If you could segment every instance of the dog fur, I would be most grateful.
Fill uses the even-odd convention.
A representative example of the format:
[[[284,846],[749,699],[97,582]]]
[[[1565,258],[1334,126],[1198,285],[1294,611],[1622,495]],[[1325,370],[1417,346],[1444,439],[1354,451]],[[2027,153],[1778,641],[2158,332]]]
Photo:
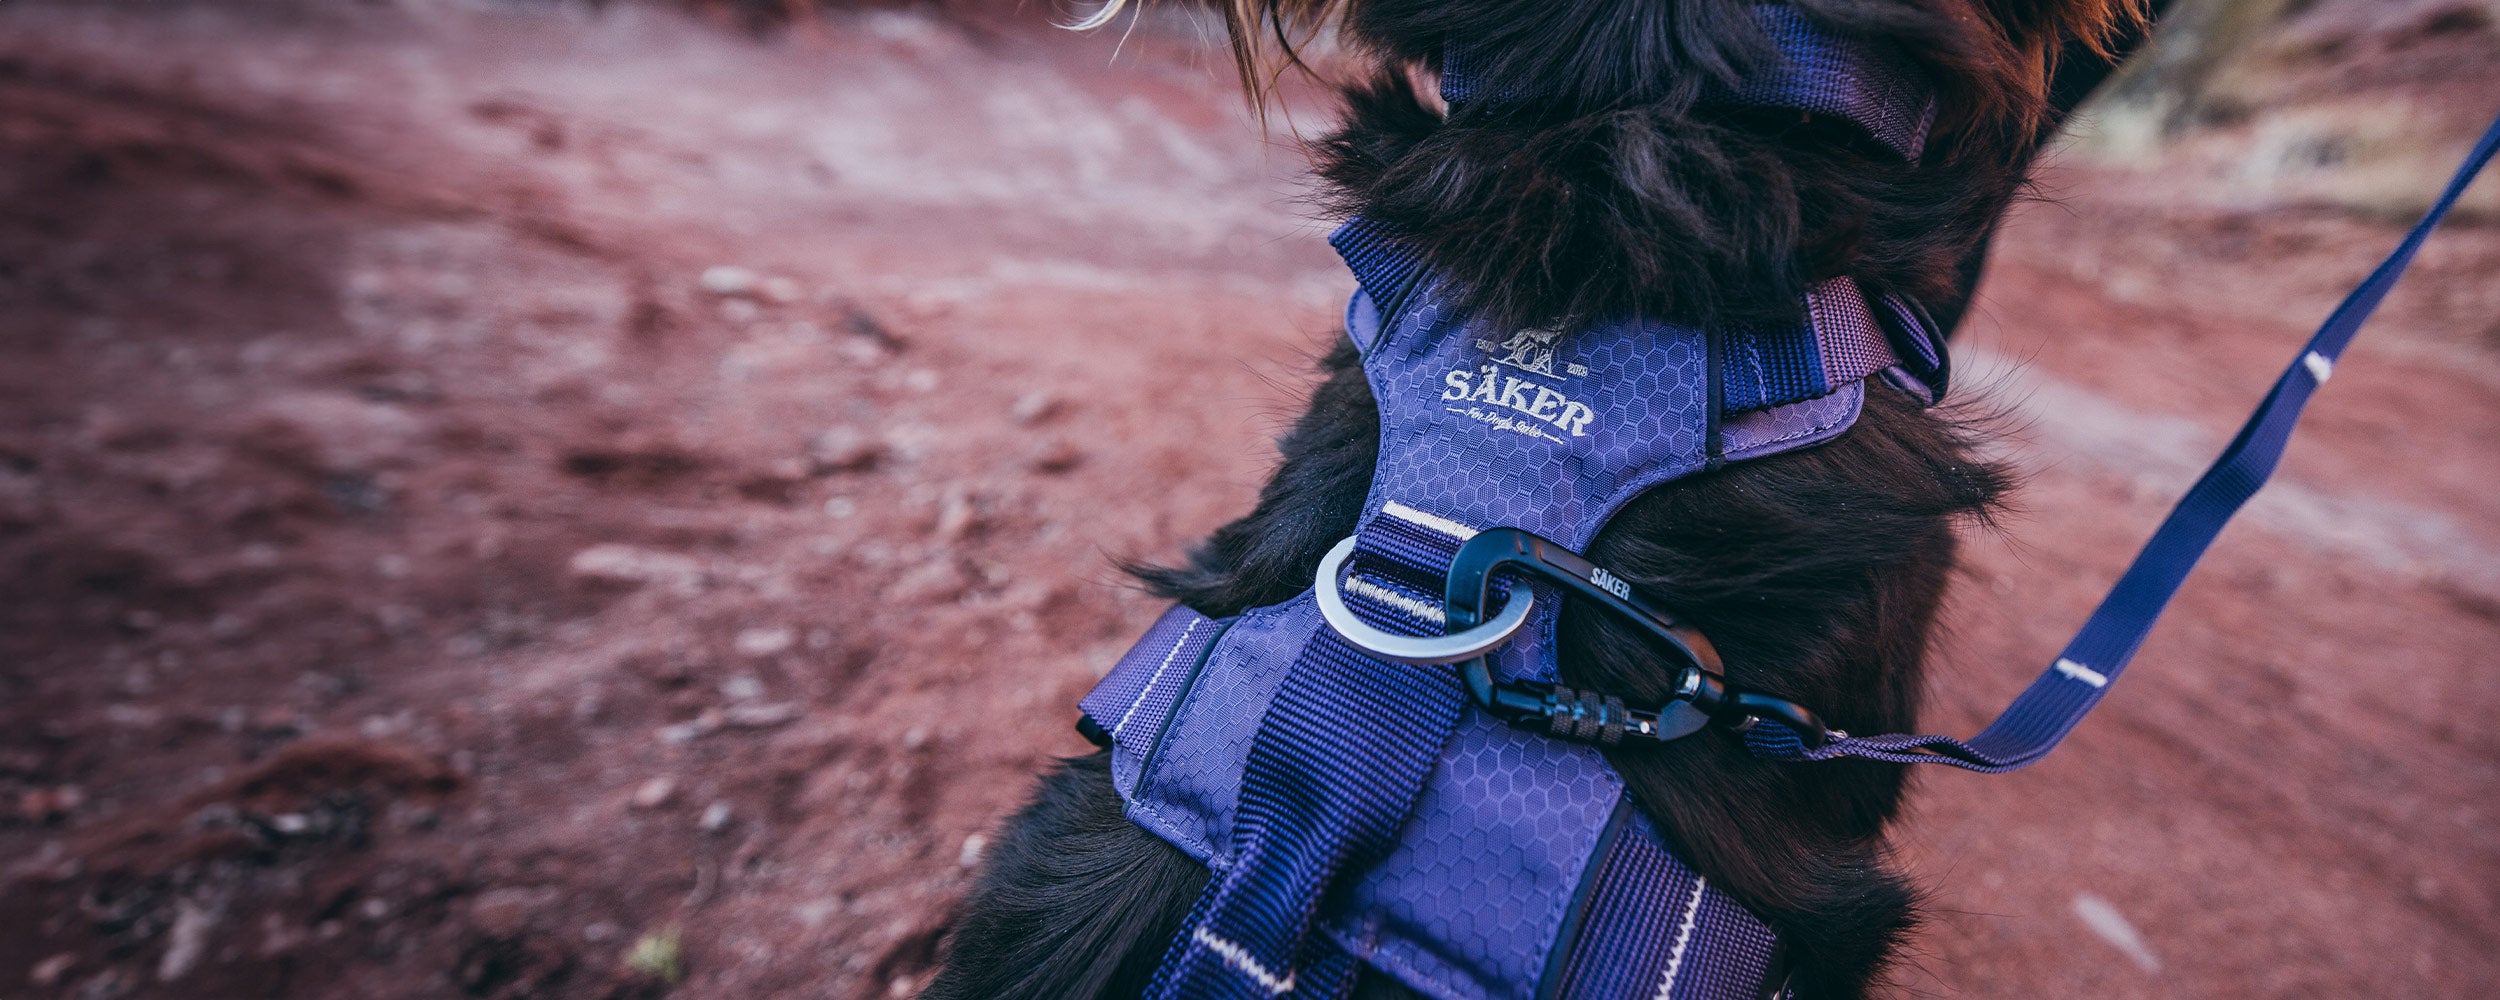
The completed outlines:
[[[1710,79],[1728,80],[1766,54],[1745,0],[1241,0],[1231,14],[1239,51],[1332,16],[1377,70],[1345,90],[1346,123],[1316,145],[1329,208],[1386,222],[1490,324],[1524,327],[1635,313],[1700,325],[1794,320],[1804,286],[1840,274],[1959,313],[1978,249],[2009,202],[2055,111],[2046,99],[2056,53],[2135,26],[2131,0],[1789,0],[1826,24],[1900,44],[1938,81],[1939,126],[1919,164],[1898,163],[1843,124],[1784,112],[1718,110],[1698,100]],[[1853,733],[1915,730],[1927,647],[1962,523],[1987,517],[2010,489],[2007,472],[1979,457],[1974,426],[1876,386],[1855,428],[1831,443],[1673,482],[1637,498],[1598,535],[1588,555],[1712,638],[1733,684],[1801,702]],[[1867,995],[1915,922],[1916,890],[1887,864],[1883,831],[1900,810],[1905,768],[1858,759],[1803,765],[1759,759],[1714,729],[1670,744],[1623,744],[1606,755],[1674,848],[1778,931],[1800,996],[1819,1000]],[[1137,997],[1208,877],[1195,861],[1125,820],[1101,753],[1062,762],[998,839],[950,937],[944,967],[922,996],[937,999]],[[1377,455],[1378,414],[1354,352],[1340,340],[1254,509],[1195,548],[1186,566],[1135,570],[1153,591],[1216,618],[1289,599],[1305,588],[1326,548],[1355,530]],[[1565,607],[1561,667],[1564,684],[1662,703],[1672,680],[1633,631],[1596,612]],[[1537,80],[1538,101],[1436,114],[1414,92],[1406,66],[1433,67],[1452,36],[1482,48],[1487,81]],[[1385,976],[1365,974],[1358,998],[1412,996]]]

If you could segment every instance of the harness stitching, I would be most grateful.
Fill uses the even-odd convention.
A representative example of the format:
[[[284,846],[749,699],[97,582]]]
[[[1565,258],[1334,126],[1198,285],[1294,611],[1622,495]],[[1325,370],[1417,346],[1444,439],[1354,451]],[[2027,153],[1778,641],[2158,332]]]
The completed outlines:
[[[1394,606],[1419,618],[1438,624],[1446,624],[1446,612],[1442,607],[1402,594],[1358,576],[1348,575],[1342,586],[1348,592]]]
[[[1228,965],[1250,977],[1272,995],[1280,996],[1292,991],[1294,987],[1294,974],[1290,971],[1281,978],[1276,976],[1239,945],[1216,935],[1202,925],[1194,931],[1193,940],[1223,958]]]
[[[1662,978],[1653,1000],[1669,1000],[1684,955],[1697,921],[1697,915],[1705,894],[1706,878],[1697,874],[1691,899],[1686,908]]]
[[[1176,657],[1178,652],[1187,645],[1188,639],[1201,622],[1193,620],[1187,624],[1182,635],[1176,639],[1172,649],[1167,654],[1136,697],[1109,731],[1115,738],[1142,704],[1145,697],[1150,693]]]
[[[1479,531],[1455,521],[1411,507],[1391,499],[1384,504],[1382,513],[1405,521],[1437,531],[1463,541],[1473,538]]]

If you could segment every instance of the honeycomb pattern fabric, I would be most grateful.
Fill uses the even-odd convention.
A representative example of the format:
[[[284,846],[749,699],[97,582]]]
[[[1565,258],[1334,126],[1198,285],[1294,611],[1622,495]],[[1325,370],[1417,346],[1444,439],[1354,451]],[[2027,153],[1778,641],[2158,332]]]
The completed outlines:
[[[1843,276],[1816,283],[1805,293],[1795,325],[1726,331],[1719,348],[1721,410],[1740,435],[1763,426],[1763,421],[1744,422],[1737,417],[1771,411],[1791,430],[1801,411],[1828,418],[1839,406],[1828,398],[1851,390],[1876,373],[1923,403],[1931,404],[1942,398],[1946,370],[1942,335],[1915,305],[1897,295],[1871,296],[1854,281]],[[1379,335],[1381,305],[1430,291],[1419,289],[1419,269],[1393,229],[1360,217],[1342,226],[1330,239],[1358,278],[1358,293],[1350,298],[1344,322],[1350,340],[1368,355]],[[1759,439],[1726,445],[1729,452],[1760,447]],[[1848,426],[1823,419],[1826,429]],[[1575,337],[1603,335],[1593,330]]]
[[[1301,648],[1325,626],[1309,593],[1289,602],[1247,612],[1231,624],[1178,705],[1159,745],[1148,746],[1140,753],[1153,755],[1153,765],[1128,797],[1129,818],[1218,871],[1229,867],[1232,823],[1239,796],[1241,776],[1261,722]],[[1135,737],[1151,739],[1147,730],[1140,728]]]

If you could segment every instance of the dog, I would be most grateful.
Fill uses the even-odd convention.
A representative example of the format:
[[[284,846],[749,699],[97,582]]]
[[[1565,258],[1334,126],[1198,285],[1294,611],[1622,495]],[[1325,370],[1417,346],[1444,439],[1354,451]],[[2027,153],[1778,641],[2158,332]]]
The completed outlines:
[[[1981,249],[2058,115],[2051,82],[2074,99],[2076,62],[2105,66],[2147,16],[2132,0],[1788,0],[1786,5],[1830,29],[1906,51],[1934,83],[1933,123],[1922,155],[1899,162],[1824,115],[1712,105],[1710,87],[1766,57],[1750,0],[1229,0],[1234,52],[1255,102],[1283,41],[1331,24],[1368,70],[1341,90],[1348,114],[1315,148],[1328,210],[1392,225],[1466,312],[1504,330],[1571,330],[1588,316],[1637,315],[1726,329],[1790,320],[1812,282],[1839,274],[1958,316]],[[1913,731],[1938,604],[1956,564],[1956,531],[1997,511],[2015,480],[1981,454],[1984,420],[1873,388],[1854,427],[1828,443],[1675,480],[1638,496],[1596,535],[1586,554],[1640,594],[1708,634],[1732,683],[1817,707],[1832,724],[1856,732]],[[1901,811],[1905,767],[1860,759],[1801,765],[1762,758],[1721,733],[1610,747],[1604,756],[1666,844],[1778,933],[1793,994],[1815,1000],[1868,995],[1917,921],[1918,890],[1886,861],[1885,828]],[[1145,992],[1210,877],[1198,861],[1126,819],[1107,751],[1062,761],[993,843],[924,998],[1128,998]],[[1342,341],[1323,358],[1308,409],[1279,441],[1281,461],[1250,513],[1216,531],[1178,566],[1134,570],[1155,593],[1214,618],[1287,601],[1306,589],[1329,546],[1357,529],[1380,450],[1380,415],[1355,348]],[[1568,686],[1660,704],[1677,678],[1632,628],[1577,607],[1561,620],[1559,673]],[[1416,81],[1440,70],[1453,39],[1468,40],[1473,69],[1492,81],[1534,81],[1534,98],[1498,112],[1441,107]],[[1420,996],[1390,976],[1366,970],[1353,988],[1359,998]],[[1551,337],[1504,346],[1548,350]]]

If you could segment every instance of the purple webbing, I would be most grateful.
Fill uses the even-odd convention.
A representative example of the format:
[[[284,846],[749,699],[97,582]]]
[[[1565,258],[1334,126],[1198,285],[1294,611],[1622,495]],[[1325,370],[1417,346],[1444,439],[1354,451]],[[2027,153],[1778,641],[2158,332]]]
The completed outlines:
[[[1554,996],[1590,1000],[1650,1000],[1662,996],[1687,1000],[1754,997],[1767,976],[1777,938],[1769,927],[1667,850],[1651,821],[1625,802],[1622,826],[1594,875],[1584,924],[1561,970]]]
[[[1764,3],[1752,9],[1776,56],[1773,64],[1747,76],[1733,87],[1712,87],[1711,103],[1790,109],[1837,117],[1852,123],[1907,162],[1919,160],[1937,112],[1930,81],[1917,64],[1898,48],[1826,29],[1801,12],[1782,4]],[[1444,46],[1440,94],[1453,105],[1477,102],[1504,106],[1557,95],[1528,82],[1488,80],[1482,68],[1490,62],[1472,39],[1454,39]]]
[[[1233,861],[1210,881],[1169,950],[1147,995],[1163,1000],[1340,996],[1350,986],[1356,963],[1327,934],[1317,934],[1321,903],[1341,871],[1361,871],[1391,847],[1458,719],[1463,699],[1451,673],[1386,663],[1357,652],[1335,630],[1321,629],[1305,644],[1259,726],[1244,771],[1232,833]],[[1460,540],[1395,518],[1375,517],[1358,535],[1371,565],[1407,573],[1447,566]],[[1349,586],[1348,603],[1377,626],[1412,635],[1439,635],[1441,625],[1426,613],[1432,603],[1377,600]]]
[[[1828,31],[1794,8],[1766,3],[1754,9],[1784,62],[1779,72],[1752,75],[1737,88],[1734,99],[1748,105],[1789,108],[1840,117],[1853,122],[1905,160],[1918,161],[1937,112],[1930,84],[1914,62],[1896,49]]]
[[[1080,703],[1081,710],[1113,740],[1113,784],[1125,796],[1133,796],[1144,758],[1206,651],[1223,631],[1224,626],[1177,604],[1166,612]]]

